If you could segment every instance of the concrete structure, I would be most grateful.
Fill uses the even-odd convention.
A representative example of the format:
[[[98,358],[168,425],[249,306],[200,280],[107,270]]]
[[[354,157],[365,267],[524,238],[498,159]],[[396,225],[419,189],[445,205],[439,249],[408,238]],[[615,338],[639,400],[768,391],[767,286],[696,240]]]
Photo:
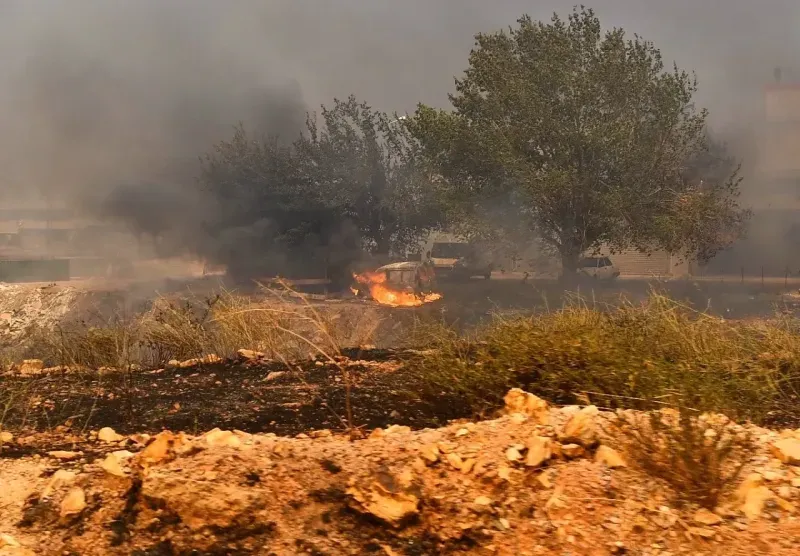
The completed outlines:
[[[705,274],[743,274],[747,276],[773,276],[798,275],[800,271],[800,83],[773,83],[764,87],[761,100],[760,120],[754,128],[756,147],[756,163],[751,176],[748,176],[742,200],[754,210],[747,235],[729,250],[720,254],[703,269]]]
[[[665,251],[655,251],[649,254],[634,250],[628,250],[615,254],[608,254],[614,264],[619,270],[621,276],[644,276],[658,278],[673,278],[687,276],[690,272],[690,266],[688,261],[676,255],[671,254]]]

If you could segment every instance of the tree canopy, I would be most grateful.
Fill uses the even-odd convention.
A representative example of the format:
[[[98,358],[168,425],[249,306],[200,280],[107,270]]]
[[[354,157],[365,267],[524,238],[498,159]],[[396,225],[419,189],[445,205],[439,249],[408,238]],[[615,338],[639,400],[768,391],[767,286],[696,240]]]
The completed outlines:
[[[394,251],[403,251],[440,220],[438,198],[430,185],[430,179],[418,155],[418,146],[403,123],[403,118],[373,109],[366,103],[351,96],[344,100],[335,99],[331,107],[321,107],[321,122],[314,114],[308,117],[306,132],[295,145],[303,171],[326,198],[331,206],[343,211],[357,226],[368,251],[384,254]]]
[[[724,154],[724,147],[709,141],[706,110],[695,109],[696,78],[675,66],[667,71],[658,48],[637,36],[628,39],[622,29],[603,30],[592,9],[575,8],[565,21],[556,14],[548,24],[523,16],[514,28],[490,34],[478,34],[464,76],[456,81],[456,92],[450,96],[453,110],[437,110],[421,104],[407,125],[431,162],[449,183],[447,201],[477,230],[490,219],[490,228],[524,229],[559,255],[565,272],[575,271],[580,255],[603,245],[615,250],[632,247],[644,250],[663,248],[705,259],[737,237],[748,214],[738,206],[738,169]]]
[[[298,265],[308,273],[315,261],[327,264],[327,271],[347,275],[347,268],[365,252],[385,254],[391,251],[405,251],[428,229],[438,222],[440,210],[433,189],[426,186],[428,177],[419,158],[417,145],[400,118],[378,111],[352,96],[343,101],[335,98],[331,107],[322,106],[320,115],[309,114],[304,128],[295,140],[287,142],[268,136],[252,136],[240,124],[230,140],[221,141],[204,157],[200,184],[215,208],[206,222],[204,237],[216,239],[204,243],[204,255],[212,261],[224,263],[235,273],[244,276],[275,274],[291,275]]]

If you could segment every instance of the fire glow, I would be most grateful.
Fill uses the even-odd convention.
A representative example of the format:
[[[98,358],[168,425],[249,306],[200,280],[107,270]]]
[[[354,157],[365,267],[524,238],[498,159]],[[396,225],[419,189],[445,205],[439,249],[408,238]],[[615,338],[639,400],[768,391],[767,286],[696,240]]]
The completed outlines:
[[[394,289],[387,284],[387,278],[384,273],[374,272],[366,272],[359,274],[354,274],[354,278],[358,283],[367,287],[372,298],[380,304],[393,307],[413,307],[418,306],[441,299],[442,295],[437,293],[419,294],[413,292]],[[353,289],[355,294],[358,290]]]

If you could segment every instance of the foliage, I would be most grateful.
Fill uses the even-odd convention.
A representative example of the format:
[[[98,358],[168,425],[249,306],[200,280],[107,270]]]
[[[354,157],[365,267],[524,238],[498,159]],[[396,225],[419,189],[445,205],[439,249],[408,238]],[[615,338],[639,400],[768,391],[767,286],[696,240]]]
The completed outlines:
[[[321,122],[314,116],[308,116],[307,132],[295,145],[304,171],[319,192],[323,192],[331,205],[342,211],[356,224],[367,249],[373,252],[384,254],[393,250],[402,252],[407,246],[415,243],[423,232],[437,224],[437,201],[423,167],[419,162],[416,144],[403,123],[403,119],[379,111],[351,96],[344,101],[335,99],[332,107],[321,107]]]
[[[321,117],[308,114],[305,133],[289,144],[274,137],[251,137],[240,124],[230,140],[220,142],[204,157],[201,184],[214,203],[216,212],[205,224],[205,235],[212,238],[227,237],[209,244],[221,247],[222,252],[209,254],[212,260],[225,262],[245,276],[291,273],[291,262],[308,272],[310,261],[326,263],[329,277],[346,281],[348,266],[366,251],[386,254],[391,250],[402,252],[438,221],[437,199],[417,158],[417,147],[401,120],[394,119],[351,96],[346,101],[334,100],[332,108],[322,106]]]
[[[410,372],[438,395],[451,395],[470,402],[477,411],[500,404],[503,396],[510,387],[519,387],[558,403],[584,403],[587,397],[600,406],[648,409],[652,400],[679,399],[692,408],[704,411],[718,411],[733,417],[763,422],[788,418],[798,409],[800,382],[800,351],[796,323],[783,319],[770,322],[730,322],[705,314],[698,314],[661,295],[654,294],[645,305],[624,305],[618,308],[590,307],[579,299],[557,311],[532,316],[498,317],[473,335],[458,337],[445,332],[426,331],[428,354],[408,361]]]
[[[708,257],[734,239],[746,215],[736,203],[739,180],[735,171],[698,180],[698,171],[707,161],[709,150],[705,110],[697,111],[691,101],[697,87],[694,77],[676,67],[666,72],[659,50],[637,36],[628,41],[622,28],[604,32],[592,9],[576,8],[565,22],[555,14],[550,23],[536,22],[524,15],[516,28],[490,34],[478,34],[463,78],[456,80],[456,93],[450,96],[454,111],[448,112],[421,105],[408,125],[434,165],[451,184],[450,199],[472,222],[510,223],[516,236],[522,227],[560,255],[564,271],[574,271],[581,254],[605,244],[614,249],[663,247]]]
[[[273,137],[251,137],[240,124],[230,140],[220,142],[204,157],[201,184],[214,203],[213,217],[204,221],[204,234],[214,240],[207,243],[209,248],[219,248],[219,252],[204,253],[212,261],[225,263],[233,274],[248,277],[280,274],[291,275],[295,265],[308,270],[311,261],[326,261],[332,248],[329,239],[347,227],[346,218],[329,203],[325,196],[303,172],[299,156],[295,149]],[[357,252],[357,244],[351,240],[349,248]],[[335,247],[341,252],[343,248],[340,241]]]

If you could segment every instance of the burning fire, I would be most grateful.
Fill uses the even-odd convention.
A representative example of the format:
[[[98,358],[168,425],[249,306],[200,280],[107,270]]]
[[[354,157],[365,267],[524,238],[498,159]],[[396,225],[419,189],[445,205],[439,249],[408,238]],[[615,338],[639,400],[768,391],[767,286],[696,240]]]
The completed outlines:
[[[437,293],[419,294],[409,291],[398,290],[391,287],[387,284],[387,278],[384,273],[372,272],[366,272],[359,274],[353,274],[354,278],[358,283],[366,286],[369,290],[371,297],[380,304],[395,307],[413,307],[418,306],[441,299],[442,295]],[[353,293],[357,294],[359,290],[352,288]]]

